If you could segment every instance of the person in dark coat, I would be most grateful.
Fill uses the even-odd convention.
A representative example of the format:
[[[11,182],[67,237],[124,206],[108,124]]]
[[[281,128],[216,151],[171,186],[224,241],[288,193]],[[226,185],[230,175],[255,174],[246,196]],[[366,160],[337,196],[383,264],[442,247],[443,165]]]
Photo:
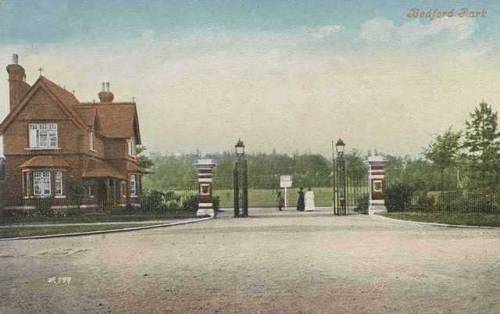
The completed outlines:
[[[277,206],[279,211],[283,211],[282,210],[285,205],[285,201],[280,190],[279,192],[278,190],[277,195]]]
[[[297,210],[300,211],[304,211],[305,207],[305,202],[303,188],[301,187],[298,192],[299,196],[298,195],[297,206]]]

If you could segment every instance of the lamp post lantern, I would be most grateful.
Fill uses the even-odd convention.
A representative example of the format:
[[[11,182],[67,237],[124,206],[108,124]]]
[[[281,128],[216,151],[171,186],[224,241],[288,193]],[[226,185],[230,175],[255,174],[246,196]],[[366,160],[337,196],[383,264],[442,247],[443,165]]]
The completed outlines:
[[[347,206],[346,183],[346,172],[344,154],[345,147],[345,143],[340,139],[335,143],[335,148],[337,157],[335,161],[335,176],[334,181],[336,185],[335,188],[335,200],[334,215],[347,215]]]
[[[235,146],[235,153],[237,158],[235,164],[233,175],[234,208],[234,217],[248,217],[248,176],[247,161],[245,155],[245,146],[242,140],[240,138]],[[239,212],[241,207],[241,213]]]
[[[345,143],[339,138],[336,144],[335,144],[337,155],[338,157],[343,156],[344,151],[345,147]]]
[[[245,153],[245,146],[242,140],[240,138],[235,146],[235,152],[237,157],[240,158],[244,157]]]

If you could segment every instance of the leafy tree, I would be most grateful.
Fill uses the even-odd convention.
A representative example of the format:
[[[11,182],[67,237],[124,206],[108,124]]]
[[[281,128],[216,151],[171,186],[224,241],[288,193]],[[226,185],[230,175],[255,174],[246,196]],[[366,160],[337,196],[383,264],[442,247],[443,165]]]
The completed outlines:
[[[139,146],[137,146],[137,152],[139,165],[144,169],[148,169],[153,167],[153,162],[148,156],[144,155],[145,150],[146,152],[146,147],[141,145]]]
[[[483,101],[479,105],[470,115],[470,120],[466,122],[466,126],[464,146],[467,150],[467,157],[472,178],[479,187],[490,187],[496,183],[496,176],[498,168],[498,160],[500,147],[499,136],[497,132],[497,113],[492,110],[491,106]],[[492,173],[493,176],[487,176]]]
[[[449,168],[455,165],[458,157],[461,146],[460,147],[461,132],[452,132],[451,127],[443,134],[437,136],[434,140],[428,147],[424,153],[425,157],[429,160],[440,169],[441,177],[441,190],[444,190],[444,175],[445,169]]]

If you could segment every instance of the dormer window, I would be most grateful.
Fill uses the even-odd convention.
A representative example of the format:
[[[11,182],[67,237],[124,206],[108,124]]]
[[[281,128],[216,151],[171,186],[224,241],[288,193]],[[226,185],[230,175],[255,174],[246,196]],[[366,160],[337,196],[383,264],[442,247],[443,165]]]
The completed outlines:
[[[29,144],[30,148],[37,149],[53,149],[58,148],[58,140],[57,123],[34,123],[29,125]]]

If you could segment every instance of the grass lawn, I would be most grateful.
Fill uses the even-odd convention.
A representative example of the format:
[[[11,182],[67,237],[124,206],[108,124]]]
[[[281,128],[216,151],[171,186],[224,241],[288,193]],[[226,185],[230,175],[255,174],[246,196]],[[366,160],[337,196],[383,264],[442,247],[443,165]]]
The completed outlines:
[[[429,212],[395,212],[384,214],[388,217],[397,219],[424,222],[432,222],[449,224],[460,225],[487,226],[500,226],[500,214],[462,213]]]
[[[276,207],[276,197],[275,190],[271,189],[249,189],[249,207]],[[332,188],[326,187],[313,187],[312,189],[315,195],[315,206],[321,207],[332,206]],[[214,189],[214,195],[220,197],[220,208],[233,208],[233,190],[220,190]],[[296,206],[298,188],[292,188],[287,191],[288,206],[292,208]]]
[[[75,233],[80,232],[97,231],[128,228],[135,227],[155,225],[155,223],[150,224],[131,224],[109,225],[93,225],[65,226],[43,227],[18,227],[0,228],[0,238],[24,237],[27,236],[36,236],[54,234]]]
[[[139,214],[141,213],[133,214],[115,214],[95,213],[91,213],[72,216],[60,217],[43,217],[39,216],[27,217],[0,217],[0,225],[24,224],[41,223],[47,224],[52,223],[81,223],[104,222],[119,222],[136,221],[161,220],[191,218],[195,217],[196,212],[184,210],[180,210],[178,211],[171,211],[164,214]]]

